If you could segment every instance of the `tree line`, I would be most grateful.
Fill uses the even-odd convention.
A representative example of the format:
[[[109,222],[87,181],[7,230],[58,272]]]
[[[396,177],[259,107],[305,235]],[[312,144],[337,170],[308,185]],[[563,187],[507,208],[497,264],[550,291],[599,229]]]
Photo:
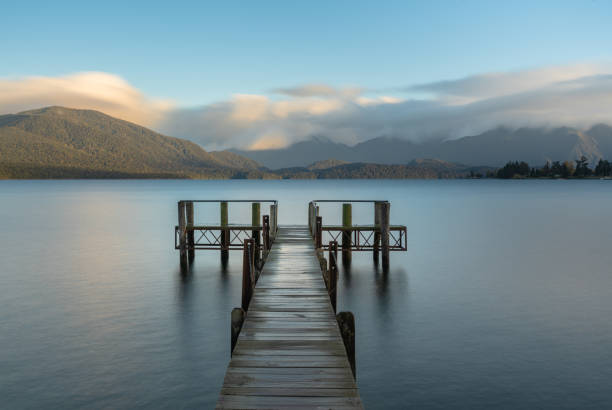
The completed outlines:
[[[562,162],[558,161],[548,162],[541,168],[530,167],[529,164],[523,161],[510,161],[503,167],[495,171],[490,171],[487,176],[505,179],[518,178],[575,178],[598,177],[610,177],[612,174],[612,163],[607,160],[600,159],[595,168],[590,168],[588,160],[584,155],[581,158],[574,161],[566,161]]]

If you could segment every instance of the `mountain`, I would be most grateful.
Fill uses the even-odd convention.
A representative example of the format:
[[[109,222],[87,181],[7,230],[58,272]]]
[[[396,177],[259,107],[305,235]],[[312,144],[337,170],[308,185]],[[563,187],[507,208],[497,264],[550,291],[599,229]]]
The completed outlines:
[[[548,161],[561,160],[573,160],[583,155],[587,157],[592,164],[601,158],[612,159],[612,127],[600,124],[583,131],[569,127],[547,128],[524,128],[514,129],[499,127],[475,136],[468,136],[454,140],[440,140],[417,143],[397,138],[381,137],[365,141],[354,146],[350,146],[319,137],[297,143],[283,149],[255,151],[232,151],[255,160],[270,169],[301,167],[330,158],[341,161],[386,164],[404,164],[419,158],[436,158],[446,161],[474,166],[484,166],[499,167],[511,160],[523,160],[534,166],[544,165]]]
[[[472,174],[484,174],[494,169],[489,167],[471,167],[435,159],[417,159],[405,165],[390,165],[367,163],[344,163],[337,165],[332,165],[335,161],[329,160],[330,167],[294,167],[281,169],[274,171],[285,179],[378,179],[382,178],[389,179],[403,179],[416,178],[423,179],[456,178],[468,177]]]
[[[271,169],[277,169],[291,167],[306,167],[311,164],[317,162],[327,160],[331,158],[351,162],[357,161],[353,155],[353,148],[344,144],[336,143],[327,138],[321,137],[313,137],[311,139],[293,144],[286,148],[281,149],[261,150],[248,151],[242,150],[230,150],[230,151],[251,159]]]
[[[0,178],[294,178],[451,178],[486,172],[487,167],[500,167],[510,160],[523,160],[534,166],[542,165],[549,160],[572,160],[584,155],[593,164],[600,158],[612,159],[612,127],[602,124],[583,130],[568,127],[511,129],[499,127],[478,135],[453,140],[416,143],[396,138],[379,137],[350,147],[323,137],[317,137],[277,150],[208,152],[193,142],[163,135],[138,125],[111,117],[99,112],[58,107],[47,108],[0,116]]]
[[[259,165],[253,161],[233,153],[208,153],[198,145],[186,140],[165,136],[138,125],[108,116],[100,112],[89,110],[80,110],[61,107],[49,107],[40,109],[0,116],[0,177],[11,178],[68,178],[101,177],[200,178],[230,178],[248,171],[252,177],[265,177],[273,175],[259,169]]]
[[[325,169],[347,164],[349,162],[333,159],[328,159],[326,160],[318,161],[309,165],[309,166],[305,167],[310,170],[314,170]]]

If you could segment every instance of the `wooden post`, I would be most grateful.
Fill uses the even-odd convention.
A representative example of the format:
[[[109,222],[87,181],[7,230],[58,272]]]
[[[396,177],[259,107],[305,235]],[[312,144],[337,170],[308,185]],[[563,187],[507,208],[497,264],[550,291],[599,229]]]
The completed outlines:
[[[352,204],[348,203],[344,203],[342,209],[343,232],[342,235],[342,249],[343,263],[350,263],[351,258],[351,254],[352,220]]]
[[[226,262],[228,258],[229,254],[228,247],[229,247],[230,235],[229,230],[225,229],[221,231],[221,253],[222,261]],[[228,226],[228,202],[220,202],[220,226],[224,227]]]
[[[269,219],[270,219],[268,215],[264,215],[262,218],[263,237],[263,241],[264,251],[266,255],[270,248],[270,223]]]
[[[243,324],[246,317],[246,312],[241,308],[234,308],[231,313],[231,355],[233,355],[233,351],[237,342],[239,334],[241,330]]]
[[[277,205],[273,204],[271,205],[270,206],[270,237],[272,242],[274,241],[276,237],[277,227]]]
[[[188,259],[186,242],[187,244],[186,233],[186,222],[185,201],[178,201],[178,216],[179,238],[180,262],[180,268],[183,273],[187,272],[189,268],[189,264]]]
[[[191,265],[195,257],[195,249],[194,247],[195,243],[193,227],[194,227],[194,205],[192,201],[188,201],[186,204],[186,219],[188,229],[187,234],[187,242],[188,256],[188,260]]]
[[[383,271],[387,271],[389,267],[389,254],[390,250],[389,246],[390,232],[390,203],[385,201],[380,203],[380,217],[381,237],[382,259],[382,263]]]
[[[319,215],[319,206],[317,205],[316,204],[313,208],[313,229],[314,227],[313,238],[316,233],[316,219]]]
[[[255,255],[255,263],[257,267],[260,259],[259,251],[261,243],[261,236],[259,230],[252,230],[252,237],[255,242],[255,247],[254,251]],[[260,223],[261,219],[260,214],[260,203],[252,203],[252,226],[257,227],[261,226]]]
[[[253,257],[252,259],[253,244],[252,239],[244,239],[243,258],[242,286],[242,302],[241,306],[244,311],[248,311],[248,308],[252,293],[253,285]]]
[[[318,249],[322,248],[322,217],[318,216],[316,218],[315,243],[315,247]]]
[[[308,213],[308,223],[309,231],[312,237],[314,235],[313,228],[313,209],[314,207],[313,202],[309,202]]]
[[[356,366],[355,343],[355,322],[353,312],[341,312],[336,315],[336,317],[343,340],[353,375],[356,380]]]
[[[338,245],[336,241],[329,241],[329,255],[328,292],[333,309],[335,314],[337,306],[337,283],[338,279],[337,256],[337,249]]]
[[[380,240],[381,236],[380,231],[380,202],[376,201],[374,205],[374,219],[375,231],[373,237],[373,262],[377,265],[379,260],[380,244]]]

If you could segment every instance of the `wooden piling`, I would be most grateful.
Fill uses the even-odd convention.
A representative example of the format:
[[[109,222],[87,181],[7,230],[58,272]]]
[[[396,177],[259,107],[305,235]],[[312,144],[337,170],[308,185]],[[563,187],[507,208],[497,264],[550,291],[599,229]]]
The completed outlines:
[[[271,206],[270,204],[270,237],[272,241],[275,239],[277,230],[277,206],[276,204],[272,204]]]
[[[187,252],[186,224],[186,207],[184,201],[178,201],[178,215],[179,237],[180,264],[181,272],[187,272],[189,268],[189,264]]]
[[[315,246],[318,250],[322,247],[322,217],[318,216],[316,218],[315,239]]]
[[[261,238],[259,230],[252,230],[252,237],[255,242],[255,247],[254,251],[255,257],[255,262],[256,266],[259,266],[260,258],[259,251],[261,243]],[[256,202],[257,203],[252,203],[252,226],[257,227],[261,226],[260,203]]]
[[[234,308],[231,313],[231,349],[230,351],[232,355],[240,333],[243,324],[246,317],[246,313],[244,309],[240,308]]]
[[[254,271],[254,239],[244,239],[243,258],[242,293],[242,309],[247,312],[255,282]]]
[[[390,239],[390,203],[385,201],[380,203],[380,223],[381,239],[382,259],[382,263],[383,271],[387,271],[389,267]]]
[[[194,261],[195,255],[195,251],[194,247],[195,243],[193,227],[194,225],[194,204],[191,200],[185,203],[186,207],[186,221],[188,229],[187,234],[187,240],[188,260],[190,264]]]
[[[227,261],[229,255],[228,246],[229,246],[230,234],[228,230],[222,230],[220,235],[221,245],[221,256],[223,261]],[[224,227],[228,226],[228,202],[220,202],[220,226]]]
[[[348,203],[344,203],[342,207],[342,218],[343,226],[344,230],[342,234],[342,249],[343,263],[350,263],[351,258],[351,254],[352,218],[352,204]]]
[[[313,228],[313,211],[314,207],[313,202],[309,202],[308,207],[308,228],[311,235],[312,236],[314,235]]]
[[[264,215],[262,218],[263,246],[265,255],[269,250],[271,244],[270,239],[270,220],[269,215]]]
[[[354,378],[356,379],[356,365],[355,342],[355,322],[353,312],[341,312],[336,315],[337,324],[338,323],[348,358]]]
[[[374,205],[374,221],[375,229],[373,236],[373,262],[377,265],[379,260],[380,244],[380,240],[381,236],[380,231],[380,214],[381,210],[379,200]]]
[[[337,256],[337,251],[338,245],[336,241],[329,241],[329,253],[328,284],[328,292],[333,309],[334,313],[336,313],[337,303],[337,283],[338,279]]]

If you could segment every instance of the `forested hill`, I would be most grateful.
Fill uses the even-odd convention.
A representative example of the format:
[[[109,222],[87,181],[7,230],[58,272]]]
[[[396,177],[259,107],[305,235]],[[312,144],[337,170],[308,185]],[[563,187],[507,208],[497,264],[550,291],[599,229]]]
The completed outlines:
[[[340,161],[330,160],[317,162],[308,167],[298,167],[281,169],[273,171],[286,179],[441,179],[465,178],[474,175],[484,175],[488,172],[492,172],[493,168],[489,167],[471,167],[459,164],[433,159],[418,159],[406,164],[390,165],[366,163],[344,163]]]
[[[62,178],[113,177],[190,178],[273,177],[269,173],[260,170],[256,162],[232,153],[209,153],[196,144],[186,140],[166,136],[132,123],[111,117],[100,112],[59,107],[47,108],[0,116],[0,178]]]

